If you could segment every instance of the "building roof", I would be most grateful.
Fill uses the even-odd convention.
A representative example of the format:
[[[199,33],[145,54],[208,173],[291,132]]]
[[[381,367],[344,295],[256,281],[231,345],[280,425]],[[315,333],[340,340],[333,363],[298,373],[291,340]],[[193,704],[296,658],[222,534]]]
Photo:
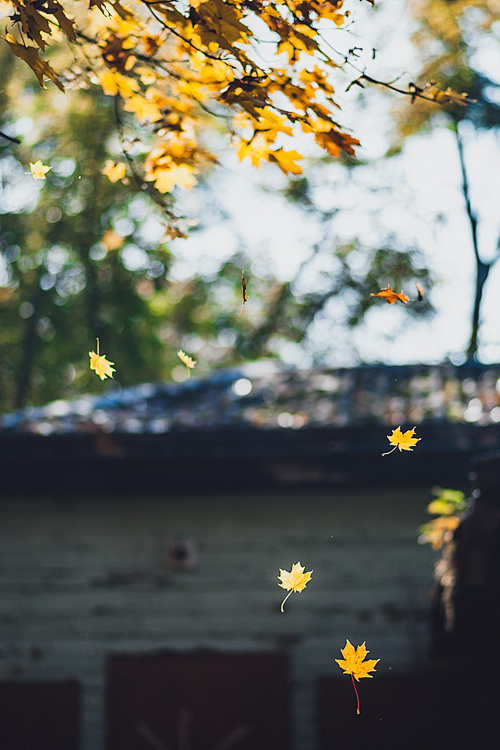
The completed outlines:
[[[364,366],[348,369],[303,371],[278,368],[267,363],[256,363],[230,370],[222,370],[205,379],[193,378],[181,384],[146,384],[124,389],[106,390],[102,395],[82,397],[18,411],[2,417],[0,435],[0,463],[37,462],[38,486],[54,492],[54,464],[59,465],[61,489],[70,479],[96,472],[111,492],[165,488],[165,470],[169,470],[169,488],[236,488],[243,479],[246,487],[372,483],[466,483],[469,458],[475,453],[500,448],[500,367],[471,364],[460,366]],[[381,453],[388,448],[387,434],[396,426],[416,427],[421,440],[412,454],[395,454],[382,460]],[[17,491],[19,486],[8,471],[7,484]]]
[[[262,429],[361,426],[367,424],[401,425],[440,422],[486,425],[500,423],[500,366],[465,365],[461,366],[370,366],[333,370],[293,370],[267,366],[264,370],[256,363],[236,369],[218,371],[206,379],[193,378],[181,384],[146,384],[122,389],[107,381],[111,389],[98,396],[83,395],[73,400],[59,400],[41,407],[29,407],[4,416],[0,421],[1,430],[45,435],[93,432],[98,427],[106,432],[145,433],[161,434],[169,431],[241,427]]]

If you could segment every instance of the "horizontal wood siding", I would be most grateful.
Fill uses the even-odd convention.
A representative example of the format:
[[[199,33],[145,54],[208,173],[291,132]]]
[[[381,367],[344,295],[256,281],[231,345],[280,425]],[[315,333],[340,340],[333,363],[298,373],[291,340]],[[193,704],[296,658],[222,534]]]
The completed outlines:
[[[315,747],[316,701],[315,687],[318,677],[337,673],[336,659],[347,638],[356,645],[366,640],[373,658],[380,658],[378,674],[410,673],[426,664],[428,636],[427,616],[435,552],[417,545],[418,525],[426,519],[427,492],[399,490],[365,492],[295,492],[265,495],[239,494],[215,496],[92,498],[47,500],[21,499],[0,501],[0,681],[19,681],[79,679],[83,686],[83,750],[103,750],[105,665],[113,654],[144,654],[161,649],[184,651],[207,649],[236,652],[288,652],[291,664],[292,750],[311,750]],[[299,561],[314,571],[306,590],[289,598],[284,615],[278,610],[285,592],[277,586],[277,571]],[[172,571],[165,566],[165,544],[169,539],[193,539],[197,547],[197,566],[187,571]]]

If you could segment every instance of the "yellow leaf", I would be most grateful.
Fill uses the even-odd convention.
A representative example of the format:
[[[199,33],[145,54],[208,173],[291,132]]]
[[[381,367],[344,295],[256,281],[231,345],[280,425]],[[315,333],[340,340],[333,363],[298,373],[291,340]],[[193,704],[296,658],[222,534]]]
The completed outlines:
[[[48,171],[52,169],[52,167],[43,165],[40,160],[34,163],[30,163],[30,169],[34,179],[40,180],[44,180],[46,179],[45,175]]]
[[[269,145],[265,137],[261,132],[250,141],[242,140],[239,146],[238,151],[239,160],[241,161],[249,155],[253,166],[259,167],[262,158],[268,160],[269,152]]]
[[[191,371],[195,366],[198,363],[195,361],[184,352],[181,350],[177,351],[177,355],[185,365],[187,369],[188,375],[188,379],[191,375]]]
[[[139,95],[135,95],[126,101],[124,106],[124,110],[134,112],[137,118],[141,124],[148,122],[152,123],[160,120],[162,116],[160,110],[156,104]]]
[[[175,186],[181,186],[188,190],[198,183],[194,175],[199,171],[187,164],[176,164],[172,162],[167,165],[163,168],[160,166],[153,172],[146,174],[145,180],[150,181],[154,180],[156,189],[161,193],[171,192]]]
[[[290,572],[280,569],[280,574],[277,578],[282,582],[277,584],[289,592],[281,604],[281,611],[284,612],[284,605],[286,601],[293,592],[299,593],[304,589],[311,578],[312,571],[304,573],[305,566],[301,566],[300,562],[293,564]]]
[[[259,109],[257,107],[256,110],[259,114],[259,120],[257,124],[255,124],[255,130],[267,131],[282,132],[288,135],[292,135],[293,131],[291,127],[285,123],[289,122],[286,117],[284,117],[273,112],[269,107]]]
[[[371,660],[363,661],[368,653],[365,643],[355,649],[348,639],[345,647],[341,652],[344,658],[343,660],[336,659],[335,661],[339,664],[340,668],[344,670],[344,674],[352,674],[357,681],[362,678],[367,677],[374,677],[368,672],[375,671],[375,665],[381,660]]]
[[[113,377],[113,373],[116,369],[110,366],[114,364],[114,363],[107,360],[105,355],[99,355],[99,339],[97,339],[97,353],[93,352],[89,352],[90,360],[90,369],[95,371],[98,376],[103,380],[107,377]]]
[[[295,150],[285,151],[281,148],[276,151],[271,151],[269,157],[270,161],[276,161],[276,162],[285,175],[289,173],[296,174],[302,174],[302,168],[297,164],[295,162],[304,158],[302,155]]]
[[[374,677],[368,673],[374,671],[375,666],[379,660],[371,660],[363,661],[368,653],[365,642],[355,650],[352,644],[346,639],[346,647],[340,650],[344,658],[343,660],[335,660],[344,671],[344,674],[350,674],[357,701],[357,714],[360,714],[359,703],[359,697],[354,680],[358,681],[364,677]]]
[[[456,510],[456,505],[453,503],[449,503],[440,499],[438,499],[431,502],[427,507],[427,512],[431,514],[440,515],[448,515],[453,514]]]
[[[114,96],[118,93],[124,98],[128,98],[134,95],[132,94],[140,89],[137,80],[124,75],[118,72],[108,71],[109,72],[99,74],[99,82],[103,90],[104,94]]]
[[[421,439],[413,437],[416,427],[408,431],[403,434],[399,426],[393,432],[391,436],[387,436],[390,443],[394,448],[389,452],[382,454],[383,456],[388,455],[398,448],[400,451],[404,450],[411,451],[416,444]]]
[[[126,173],[126,167],[123,162],[119,162],[115,164],[112,160],[107,160],[105,168],[102,170],[102,174],[106,175],[112,183],[116,183],[117,181],[121,180],[125,177]]]

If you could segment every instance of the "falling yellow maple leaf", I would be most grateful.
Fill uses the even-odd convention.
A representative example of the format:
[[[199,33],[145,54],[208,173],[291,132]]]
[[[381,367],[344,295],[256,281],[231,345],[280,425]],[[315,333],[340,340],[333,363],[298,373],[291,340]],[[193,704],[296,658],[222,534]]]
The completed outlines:
[[[93,352],[89,352],[90,360],[90,369],[95,371],[98,376],[103,380],[107,377],[113,377],[113,373],[116,369],[110,366],[114,364],[114,363],[107,360],[105,355],[99,355],[99,339],[97,339],[97,353]]]
[[[415,438],[413,437],[416,427],[408,431],[403,434],[399,426],[393,432],[391,436],[387,436],[390,443],[394,447],[391,451],[382,454],[383,456],[388,455],[398,448],[400,451],[404,450],[411,451],[416,444],[422,438]]]
[[[118,181],[123,179],[126,175],[126,167],[123,162],[119,162],[115,164],[112,160],[106,160],[106,164],[104,169],[102,170],[102,174],[106,175],[112,183],[116,183]]]
[[[293,592],[299,593],[304,589],[311,578],[312,571],[304,572],[306,566],[301,566],[300,562],[293,564],[290,572],[280,569],[280,574],[277,578],[282,582],[277,584],[289,592],[281,604],[281,612],[284,612],[284,605],[286,601]]]
[[[335,659],[340,668],[344,670],[344,674],[351,674],[352,683],[357,697],[357,714],[360,714],[359,705],[359,698],[354,680],[358,681],[362,678],[367,677],[374,677],[368,673],[375,670],[375,665],[381,660],[369,660],[363,661],[368,653],[365,643],[355,649],[353,645],[346,638],[346,645],[344,649],[340,649],[344,659]]]
[[[52,167],[44,165],[40,160],[34,163],[30,163],[30,168],[33,178],[36,179],[44,180],[46,179],[45,175],[48,171],[52,169]]]
[[[177,353],[177,355],[185,365],[187,369],[188,375],[188,379],[191,375],[191,369],[193,369],[197,363],[197,362],[180,349]]]

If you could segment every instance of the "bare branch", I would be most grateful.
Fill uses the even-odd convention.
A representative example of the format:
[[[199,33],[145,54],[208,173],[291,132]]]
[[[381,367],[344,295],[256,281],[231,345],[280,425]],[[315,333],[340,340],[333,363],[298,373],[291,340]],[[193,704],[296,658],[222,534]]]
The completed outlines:
[[[8,135],[1,131],[0,132],[0,137],[2,137],[7,140],[13,143],[20,144],[21,144],[21,141],[17,138],[12,137]]]

